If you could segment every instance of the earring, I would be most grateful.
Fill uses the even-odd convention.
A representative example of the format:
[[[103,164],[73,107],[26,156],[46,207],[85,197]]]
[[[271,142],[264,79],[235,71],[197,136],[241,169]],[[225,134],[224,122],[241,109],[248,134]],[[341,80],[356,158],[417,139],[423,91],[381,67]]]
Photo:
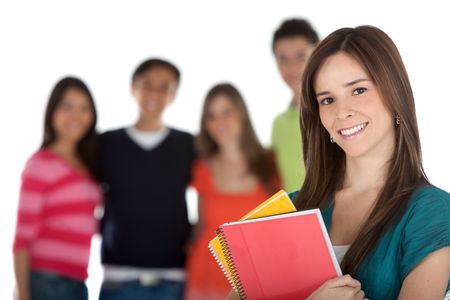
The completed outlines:
[[[334,138],[330,135],[330,141],[331,143],[335,143],[335,142]]]
[[[400,117],[397,113],[395,116],[395,123],[396,125],[400,125]]]

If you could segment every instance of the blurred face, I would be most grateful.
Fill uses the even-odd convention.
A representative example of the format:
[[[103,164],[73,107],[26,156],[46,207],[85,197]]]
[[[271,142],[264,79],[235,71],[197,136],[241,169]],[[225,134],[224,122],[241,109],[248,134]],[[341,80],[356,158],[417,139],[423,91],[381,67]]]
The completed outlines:
[[[304,69],[307,61],[314,47],[306,38],[299,36],[294,37],[288,37],[279,39],[274,46],[274,52],[280,73],[283,79],[293,92],[297,94],[300,92],[300,87]]]
[[[361,65],[349,55],[340,52],[327,58],[316,74],[315,87],[316,97],[318,102],[321,121],[323,125],[336,142],[344,151],[348,157],[360,157],[366,155],[385,155],[389,156],[392,152],[395,143],[394,120],[393,116],[385,106],[377,88]]]
[[[61,101],[55,110],[53,118],[53,125],[56,135],[56,139],[59,141],[63,140],[72,143],[77,143],[86,135],[94,120],[94,115],[92,106],[87,95],[83,92],[77,89],[68,89],[65,93]]]
[[[142,117],[157,118],[161,117],[162,113],[168,104],[170,104],[174,99],[176,93],[177,83],[176,77],[170,69],[163,67],[155,67],[140,75],[136,79],[132,87],[132,93],[138,104],[140,114]]]
[[[224,145],[228,143],[238,143],[241,136],[242,130],[242,119],[239,112],[228,97],[224,95],[217,95],[210,103],[207,109],[206,116],[206,130],[215,142],[220,145]]]

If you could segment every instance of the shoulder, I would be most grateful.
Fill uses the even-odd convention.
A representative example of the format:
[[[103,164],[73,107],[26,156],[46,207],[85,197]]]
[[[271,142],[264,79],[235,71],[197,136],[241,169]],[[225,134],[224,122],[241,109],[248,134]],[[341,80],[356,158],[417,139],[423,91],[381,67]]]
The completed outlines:
[[[430,199],[437,198],[441,199],[450,200],[450,195],[448,192],[437,187],[432,185],[428,185],[418,189],[413,193],[412,198],[414,200],[418,201],[424,199]]]
[[[171,144],[175,143],[177,146],[186,147],[190,149],[194,149],[194,136],[191,134],[185,131],[178,129],[173,128],[169,128],[170,131],[168,137],[171,141]]]
[[[117,149],[121,148],[126,145],[128,145],[129,139],[129,138],[126,132],[126,128],[117,128],[119,129],[110,130],[105,132],[100,135],[99,144],[101,153],[102,156],[106,154],[107,153],[114,153],[118,150]]]
[[[192,171],[195,176],[193,176],[197,179],[203,179],[207,177],[209,177],[209,171],[207,163],[205,159],[201,158],[200,159],[196,159],[193,165]]]
[[[26,171],[28,169],[32,169],[40,167],[45,165],[46,166],[57,165],[61,164],[60,159],[57,158],[55,154],[46,149],[40,149],[31,155],[31,156],[27,161],[25,167]]]
[[[421,210],[419,209],[427,208],[427,210],[433,209],[438,210],[443,210],[450,213],[450,194],[447,192],[437,187],[430,185],[426,186],[418,189],[411,195],[409,209],[412,211]]]
[[[204,194],[208,191],[209,183],[209,179],[212,175],[209,172],[209,171],[206,160],[204,159],[197,159],[194,163],[192,171],[192,180],[191,185],[195,188],[196,188],[199,194]]]
[[[65,175],[71,172],[70,171],[65,163],[58,157],[56,155],[45,149],[40,149],[31,156],[26,163],[24,169],[21,176],[25,179],[32,179],[44,182],[52,182]]]
[[[283,112],[278,114],[274,119],[273,124],[274,127],[280,126],[284,121],[285,123],[286,116],[287,118],[288,110],[287,110]]]
[[[284,123],[288,122],[291,123],[294,119],[295,121],[298,119],[299,115],[299,109],[291,106],[289,106],[286,110],[277,115],[274,120],[274,123]]]
[[[121,137],[125,135],[126,134],[125,129],[126,128],[117,128],[119,129],[110,130],[105,132],[100,135],[101,140],[113,140]]]
[[[402,218],[401,224],[405,224],[400,228],[404,228],[405,233],[404,237],[407,242],[417,236],[426,236],[431,237],[435,234],[443,234],[446,238],[450,238],[450,196],[446,191],[430,185],[419,188],[411,195],[410,202]]]
[[[177,129],[178,128],[173,128],[169,127],[170,133],[173,136],[180,139],[192,140],[194,138],[192,134],[183,130]]]
[[[291,137],[293,133],[299,131],[299,114],[296,110],[292,108],[288,108],[286,111],[278,115],[274,120],[272,126],[272,138],[279,139],[280,137],[287,136]],[[282,140],[286,140],[284,137]]]

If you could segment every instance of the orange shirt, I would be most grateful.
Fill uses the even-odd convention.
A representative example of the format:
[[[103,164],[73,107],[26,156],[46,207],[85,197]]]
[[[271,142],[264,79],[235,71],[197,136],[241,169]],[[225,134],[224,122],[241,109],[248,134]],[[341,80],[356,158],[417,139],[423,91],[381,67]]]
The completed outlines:
[[[196,299],[197,300],[206,299],[210,300],[219,299],[223,300],[231,289],[231,287],[208,248],[208,243],[216,234],[216,229],[225,222],[236,221],[269,197],[270,195],[261,184],[258,184],[253,191],[244,193],[228,193],[217,190],[214,184],[213,176],[207,165],[206,160],[198,160],[194,166],[193,171],[193,180],[192,184],[197,190],[200,198],[202,227],[201,232],[192,246],[188,260],[187,267],[187,277],[186,299]]]

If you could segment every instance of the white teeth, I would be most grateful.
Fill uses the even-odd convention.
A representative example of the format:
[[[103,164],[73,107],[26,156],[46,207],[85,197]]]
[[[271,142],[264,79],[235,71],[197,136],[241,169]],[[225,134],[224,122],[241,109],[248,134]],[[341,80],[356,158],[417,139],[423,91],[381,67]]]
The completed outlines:
[[[352,135],[357,132],[362,130],[366,125],[368,123],[364,123],[355,126],[351,128],[339,131],[342,135],[347,136]]]

